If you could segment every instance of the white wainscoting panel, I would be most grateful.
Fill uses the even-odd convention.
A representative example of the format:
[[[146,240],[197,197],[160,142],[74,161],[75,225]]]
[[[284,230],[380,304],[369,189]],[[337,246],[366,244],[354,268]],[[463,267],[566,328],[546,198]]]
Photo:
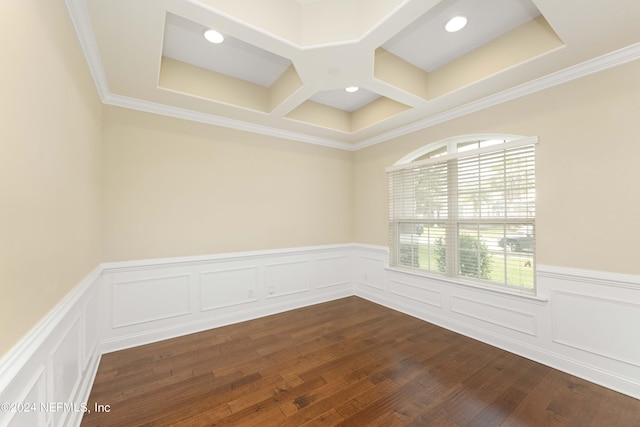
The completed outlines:
[[[20,396],[15,400],[7,401],[3,400],[2,402],[19,403],[34,403],[38,405],[42,402],[47,402],[45,370],[44,366],[40,365],[33,374],[32,378],[26,382],[23,392],[24,394]],[[47,421],[48,413],[38,409],[35,413],[29,412],[17,412],[13,414],[0,414],[3,415],[14,415],[8,422],[8,426],[13,427],[38,426],[43,426],[47,425]]]
[[[200,273],[200,311],[213,310],[258,301],[257,297],[258,279],[258,268],[254,266],[248,267],[205,272]]]
[[[317,288],[323,288],[346,285],[350,286],[351,282],[351,266],[352,262],[350,254],[346,254],[341,256],[326,258],[321,258],[316,261],[317,265]]]
[[[266,280],[267,298],[279,297],[309,291],[311,287],[312,272],[311,270],[312,264],[308,259],[303,261],[293,261],[266,265],[265,269],[266,275]]]
[[[123,281],[116,281],[112,286],[113,315],[113,327],[117,328],[189,314],[190,310],[190,278],[188,274],[178,275],[158,276],[135,280]]]
[[[389,289],[392,294],[422,303],[427,304],[440,309],[442,308],[442,293],[437,290],[428,288],[412,277],[401,279],[389,279]]]
[[[97,297],[103,269],[99,266],[84,279],[12,349],[0,359],[0,402],[23,406],[20,412],[16,405],[13,411],[0,411],[0,426],[40,427],[79,426],[83,414],[82,405],[86,404],[100,358],[100,338],[97,327],[98,322]],[[29,405],[29,411],[24,411],[24,404]]]
[[[166,259],[104,264],[102,296],[103,294],[102,351],[109,352],[256,318],[308,305],[352,295],[351,260],[353,245],[331,245],[325,246]],[[144,310],[140,310],[140,304],[146,304]]]
[[[537,328],[536,315],[532,313],[527,313],[512,309],[508,306],[485,302],[480,300],[455,295],[451,295],[451,311],[480,321],[533,336],[537,335]]]
[[[362,245],[355,245],[355,294],[359,296],[457,332],[635,397],[640,399],[640,341],[638,331],[640,323],[640,277],[537,265],[537,295],[514,294],[419,274],[380,267],[388,261],[387,248]]]
[[[640,367],[640,304],[631,302],[561,291],[553,292],[554,342],[577,349],[596,354],[627,364]]]
[[[356,250],[355,256],[355,268],[356,276],[355,281],[357,285],[365,286],[376,291],[385,291],[385,269],[388,264],[388,257],[386,248],[383,248],[361,245],[362,250]]]
[[[81,316],[78,316],[67,331],[63,335],[59,343],[55,344],[48,361],[48,368],[51,390],[52,402],[70,402],[80,384],[82,368],[82,354],[83,348],[81,340]],[[54,425],[61,425],[67,414],[65,411],[57,412],[52,412]]]
[[[100,303],[97,286],[95,286],[87,295],[87,302],[84,308],[83,317],[84,315],[84,341],[83,339],[84,346],[83,365],[82,370],[86,369],[93,356],[100,353],[99,316],[100,311],[99,309]]]

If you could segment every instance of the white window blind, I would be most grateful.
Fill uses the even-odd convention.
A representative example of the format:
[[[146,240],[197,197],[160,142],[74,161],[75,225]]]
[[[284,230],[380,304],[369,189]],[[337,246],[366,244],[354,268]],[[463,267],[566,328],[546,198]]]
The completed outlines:
[[[477,143],[478,149],[453,153],[388,168],[389,186],[389,217],[391,265],[395,267],[417,269],[450,276],[485,281],[506,286],[533,290],[535,283],[535,138],[502,143],[498,145]],[[466,148],[470,143],[463,143]]]

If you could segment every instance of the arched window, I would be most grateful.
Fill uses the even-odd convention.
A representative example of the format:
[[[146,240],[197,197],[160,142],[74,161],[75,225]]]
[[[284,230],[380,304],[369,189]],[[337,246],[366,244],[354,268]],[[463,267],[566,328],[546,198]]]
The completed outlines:
[[[535,146],[538,138],[509,135],[472,135],[448,139],[428,145],[408,155],[387,169],[389,180],[389,199],[390,263],[392,267],[441,275],[464,280],[471,280],[533,292],[535,287]]]

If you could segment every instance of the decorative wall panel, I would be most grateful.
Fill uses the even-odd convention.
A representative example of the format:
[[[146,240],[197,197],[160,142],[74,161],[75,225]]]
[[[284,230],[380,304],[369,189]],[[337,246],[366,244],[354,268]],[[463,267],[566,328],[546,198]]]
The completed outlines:
[[[114,328],[190,314],[190,276],[186,275],[179,275],[162,276],[114,283],[112,288],[113,312],[113,326]]]
[[[257,301],[258,275],[258,267],[247,267],[226,270],[214,271],[200,273],[200,305],[202,311],[211,310]]]

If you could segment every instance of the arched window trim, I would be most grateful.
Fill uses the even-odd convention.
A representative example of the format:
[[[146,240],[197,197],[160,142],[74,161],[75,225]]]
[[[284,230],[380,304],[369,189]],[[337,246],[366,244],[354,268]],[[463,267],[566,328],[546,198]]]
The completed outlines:
[[[461,135],[436,141],[423,146],[401,158],[392,165],[395,166],[404,165],[414,161],[424,156],[445,146],[447,147],[447,154],[453,154],[457,153],[457,148],[460,143],[468,142],[489,140],[496,139],[503,140],[507,142],[529,138],[523,135],[507,134],[499,134],[487,133],[485,134],[473,134]]]

